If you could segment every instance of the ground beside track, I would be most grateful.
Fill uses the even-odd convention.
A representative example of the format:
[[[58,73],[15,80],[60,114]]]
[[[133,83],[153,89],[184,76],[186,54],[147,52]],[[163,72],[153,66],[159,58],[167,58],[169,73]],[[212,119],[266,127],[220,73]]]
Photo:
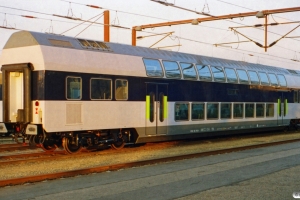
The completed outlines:
[[[65,179],[61,179],[17,186],[0,188],[0,199],[40,199],[44,200],[51,199],[133,199],[178,199],[182,200],[189,199],[254,199],[258,200],[263,199],[293,199],[292,192],[299,192],[300,186],[299,178],[300,164],[300,142],[293,143],[275,146],[242,151],[219,155],[185,160],[154,165],[128,169],[112,172],[93,174]]]
[[[44,174],[51,173],[62,172],[70,170],[74,170],[108,165],[132,162],[180,155],[211,151],[217,150],[264,143],[300,138],[300,133],[290,133],[258,136],[254,137],[240,137],[240,136],[221,139],[204,140],[192,141],[194,140],[189,141],[158,143],[153,144],[149,143],[143,146],[131,148],[126,148],[119,151],[109,149],[109,150],[100,151],[91,155],[93,156],[77,157],[70,157],[62,159],[55,159],[44,161],[30,161],[19,164],[9,164],[1,166],[0,175],[0,180],[10,179]],[[1,152],[0,154],[0,161],[1,159]]]

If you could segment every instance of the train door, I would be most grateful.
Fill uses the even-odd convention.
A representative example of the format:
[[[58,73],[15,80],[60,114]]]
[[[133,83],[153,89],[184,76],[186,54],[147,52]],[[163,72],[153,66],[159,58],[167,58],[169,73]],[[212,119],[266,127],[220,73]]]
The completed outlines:
[[[277,120],[278,125],[286,125],[290,122],[284,120],[287,118],[288,110],[288,105],[287,98],[284,92],[282,92],[279,97],[278,100],[278,102],[277,107],[278,105],[277,111],[278,115],[276,116],[278,117]]]
[[[24,90],[23,89],[23,72],[17,71],[13,72],[10,72],[9,75],[9,87],[8,85],[9,92],[8,90],[9,96],[9,118],[10,122],[16,122],[21,120],[22,122],[22,119],[17,119],[19,120],[16,119],[21,117],[19,116],[23,114],[20,112],[22,112],[24,108],[23,101]]]
[[[146,134],[149,135],[162,135],[167,134],[168,129],[167,126],[168,104],[167,99],[168,85],[166,84],[154,83],[146,83]]]
[[[3,93],[3,122],[14,122],[25,123],[31,121],[31,94],[30,90],[31,84],[31,64],[17,64],[15,65],[3,65],[1,71],[2,69],[2,75],[3,85],[2,89]]]

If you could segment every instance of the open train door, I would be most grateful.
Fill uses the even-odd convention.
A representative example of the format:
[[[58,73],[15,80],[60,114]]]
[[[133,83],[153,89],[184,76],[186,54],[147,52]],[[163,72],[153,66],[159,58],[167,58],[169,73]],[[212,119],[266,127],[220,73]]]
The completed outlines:
[[[31,115],[32,117],[31,108],[31,70],[33,69],[32,65],[28,63],[22,64],[3,65],[1,69],[2,73],[3,87],[2,86],[3,98],[3,121],[6,123],[18,123],[23,124],[31,122]]]
[[[281,93],[277,101],[278,101],[277,104],[277,113],[278,113],[277,117],[277,121],[278,125],[283,125],[281,126],[288,125],[289,125],[289,122],[287,118],[288,110],[288,103],[285,92],[281,92]]]
[[[168,101],[167,97],[168,93],[168,84],[160,83],[146,83],[146,134],[149,135],[162,135],[167,134],[168,128],[167,129],[168,122],[167,124],[168,105]]]

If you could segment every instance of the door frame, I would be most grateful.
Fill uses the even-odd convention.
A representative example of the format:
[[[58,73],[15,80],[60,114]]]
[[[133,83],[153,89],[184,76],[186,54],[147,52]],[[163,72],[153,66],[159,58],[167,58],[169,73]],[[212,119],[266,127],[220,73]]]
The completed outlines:
[[[23,123],[28,123],[32,121],[31,98],[31,72],[33,69],[33,65],[30,63],[23,63],[21,64],[20,64],[3,65],[1,69],[2,73],[2,78],[3,84],[2,82],[3,112],[3,122],[10,122],[10,115],[9,117],[10,109],[10,73],[13,72],[22,72],[23,74],[23,110],[24,108],[23,116],[20,118],[24,120]]]
[[[167,114],[168,116],[168,83],[150,82],[146,82],[146,112],[145,131],[146,135],[166,135],[168,131],[167,124],[168,126]],[[150,121],[151,110],[150,107],[151,101],[154,101],[152,113],[153,117],[153,122]],[[160,94],[162,91],[167,93],[164,93],[163,99],[160,99]],[[155,87],[155,89],[151,90],[149,90],[149,85],[151,85]],[[151,98],[150,93],[154,93],[154,100],[151,100]],[[163,117],[163,121],[160,121],[161,114]],[[161,89],[160,90],[159,86],[166,87]],[[160,110],[161,106],[164,106],[162,110]],[[163,105],[160,104],[163,103]]]

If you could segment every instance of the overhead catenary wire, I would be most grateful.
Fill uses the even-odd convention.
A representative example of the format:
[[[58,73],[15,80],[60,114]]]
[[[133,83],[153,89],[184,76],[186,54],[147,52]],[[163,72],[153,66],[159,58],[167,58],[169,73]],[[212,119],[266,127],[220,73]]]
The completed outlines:
[[[50,15],[48,16],[53,16],[53,14],[44,13],[35,11],[31,11],[23,9],[14,8],[5,6],[0,6],[1,7],[3,7],[11,9],[19,10],[23,11],[36,13],[41,14]],[[198,41],[192,40],[197,43],[206,44],[212,45],[214,44],[205,43],[207,42]],[[214,28],[216,27],[212,27],[206,26],[205,27],[210,28]],[[65,23],[71,23],[69,22],[61,21]],[[286,58],[281,58],[284,59],[289,60]],[[185,38],[185,39],[182,40],[189,40]],[[293,51],[295,50],[287,49]],[[117,11],[120,12],[124,12],[122,11]],[[134,15],[134,13],[129,13],[132,14]],[[125,12],[123,13],[127,13],[129,12]],[[52,19],[47,19],[50,20]],[[219,29],[221,28],[216,28]],[[256,51],[255,53],[257,53]],[[268,56],[270,56],[269,54]],[[277,57],[276,55],[275,57]],[[225,29],[224,30],[225,32]]]

